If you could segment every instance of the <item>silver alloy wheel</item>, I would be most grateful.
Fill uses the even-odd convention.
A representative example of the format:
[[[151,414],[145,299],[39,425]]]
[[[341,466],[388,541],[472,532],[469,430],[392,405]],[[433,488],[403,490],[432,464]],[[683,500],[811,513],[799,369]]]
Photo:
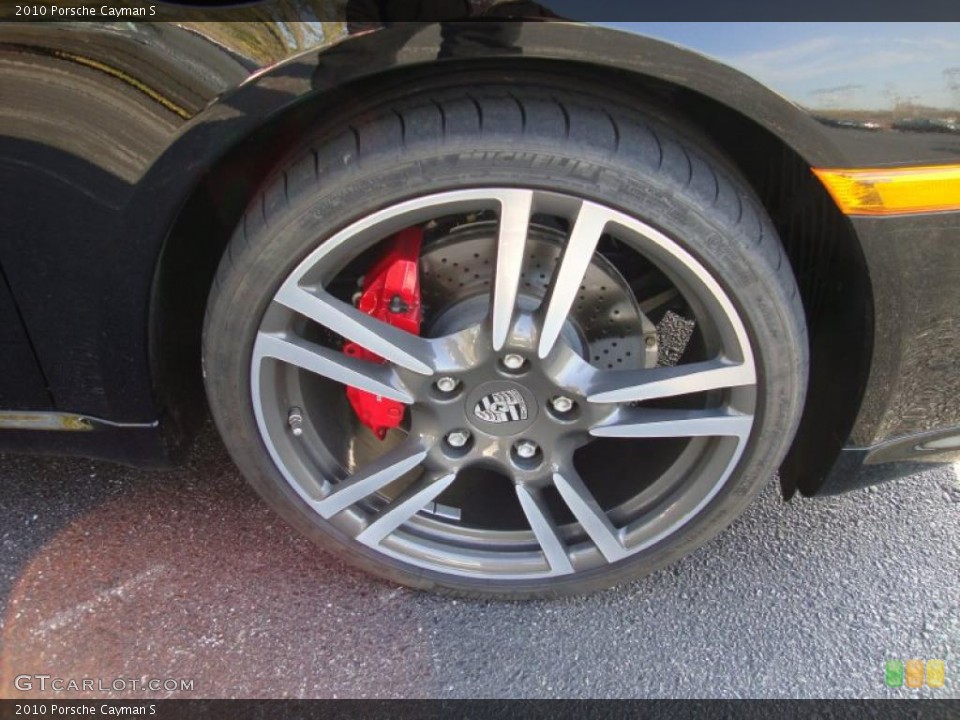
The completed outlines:
[[[534,579],[587,571],[635,554],[675,532],[703,509],[732,475],[750,436],[756,407],[756,370],[747,330],[724,290],[692,254],[655,228],[609,207],[557,193],[527,189],[495,188],[450,191],[413,199],[373,213],[322,242],[283,282],[262,320],[251,358],[251,390],[258,429],[274,464],[295,491],[314,511],[357,541],[404,563],[453,575],[502,579]],[[417,337],[372,318],[330,293],[329,285],[348,264],[379,241],[407,227],[429,223],[439,217],[492,211],[498,219],[493,279],[486,319],[439,337]],[[602,369],[590,364],[574,345],[568,318],[602,235],[610,234],[658,266],[695,310],[711,358],[683,365],[623,370]],[[596,438],[691,439],[660,478],[615,507],[602,508],[573,464],[574,451]],[[355,439],[333,438],[322,408],[309,412],[311,375],[400,401],[409,407],[409,431],[377,457],[360,465]],[[436,500],[464,470],[479,464],[491,465],[511,478],[529,530],[470,527],[443,513]],[[535,306],[521,296],[521,272],[533,215],[547,215],[567,220],[570,231],[543,301]],[[385,358],[385,364],[367,363],[319,343],[300,332],[304,318]],[[505,421],[495,421],[481,413],[486,397],[505,397],[517,407]],[[698,392],[711,397],[708,407],[675,409],[648,405]],[[559,523],[544,497],[555,490],[576,522]],[[293,436],[288,422],[290,407],[304,408],[301,436]],[[449,431],[461,428],[469,431],[469,441],[457,449],[443,441]],[[568,417],[551,410],[550,399],[568,397],[575,407]],[[454,393],[437,392],[437,378],[453,378],[458,382]],[[507,355],[520,355],[526,362],[514,371],[502,364]],[[537,448],[529,458],[516,454],[518,440]],[[392,498],[383,499],[384,489],[404,485]]]

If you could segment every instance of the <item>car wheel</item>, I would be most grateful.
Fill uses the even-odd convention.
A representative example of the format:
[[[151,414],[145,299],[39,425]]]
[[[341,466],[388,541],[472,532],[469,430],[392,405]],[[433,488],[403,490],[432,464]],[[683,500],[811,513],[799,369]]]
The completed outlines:
[[[692,551],[730,523],[772,476],[792,437],[803,403],[807,368],[806,331],[796,285],[773,227],[752,191],[718,150],[678,124],[596,88],[490,80],[470,86],[428,88],[369,107],[318,131],[270,180],[248,209],[223,258],[209,301],[204,334],[204,376],[215,422],[233,458],[258,492],[298,529],[361,568],[398,583],[474,596],[528,597],[583,593],[645,574]],[[408,295],[381,298],[383,270],[405,261]]]

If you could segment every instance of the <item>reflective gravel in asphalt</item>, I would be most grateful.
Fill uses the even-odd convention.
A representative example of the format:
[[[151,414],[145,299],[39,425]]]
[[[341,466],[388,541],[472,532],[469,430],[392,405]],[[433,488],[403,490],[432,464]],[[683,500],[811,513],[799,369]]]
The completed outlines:
[[[14,697],[13,676],[39,672],[65,678],[192,678],[196,697],[960,697],[960,486],[951,467],[937,467],[897,482],[839,497],[782,503],[774,483],[729,530],[681,563],[626,586],[585,598],[547,602],[505,603],[456,601],[409,591],[363,576],[301,539],[249,491],[211,430],[206,431],[185,468],[169,472],[145,472],[84,460],[0,456],[0,697]],[[946,660],[946,687],[890,690],[884,687],[884,661],[896,658],[937,658]]]

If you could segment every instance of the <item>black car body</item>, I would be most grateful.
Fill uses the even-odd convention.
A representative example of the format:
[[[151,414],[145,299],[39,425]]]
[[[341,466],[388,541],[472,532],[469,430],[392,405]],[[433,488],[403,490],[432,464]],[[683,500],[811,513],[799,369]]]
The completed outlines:
[[[437,74],[528,69],[585,79],[600,78],[674,112],[728,153],[760,198],[778,230],[800,290],[809,331],[811,377],[801,424],[779,474],[786,494],[832,492],[899,473],[903,461],[951,461],[960,441],[960,197],[927,209],[875,214],[844,213],[813,170],[861,171],[929,166],[960,174],[960,25],[731,25],[649,23],[619,29],[562,22],[387,23],[378,29],[338,22],[301,24],[267,20],[247,23],[6,23],[0,27],[0,348],[0,447],[5,451],[86,455],[135,465],[164,467],[177,461],[205,415],[199,350],[203,307],[231,232],[264,176],[307,127],[359,107],[388,88],[421,83]]]

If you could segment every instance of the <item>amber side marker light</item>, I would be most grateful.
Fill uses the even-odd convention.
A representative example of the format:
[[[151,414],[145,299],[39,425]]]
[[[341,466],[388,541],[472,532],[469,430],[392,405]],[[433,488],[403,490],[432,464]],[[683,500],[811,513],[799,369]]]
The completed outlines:
[[[813,169],[814,174],[819,178],[844,214],[853,215],[892,215],[960,210],[960,165],[941,165],[872,169]]]

